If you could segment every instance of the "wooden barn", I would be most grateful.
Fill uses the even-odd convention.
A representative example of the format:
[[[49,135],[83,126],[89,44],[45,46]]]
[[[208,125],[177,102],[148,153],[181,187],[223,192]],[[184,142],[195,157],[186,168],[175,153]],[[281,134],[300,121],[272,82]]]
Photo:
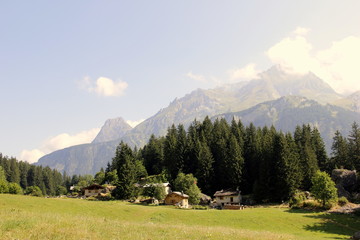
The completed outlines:
[[[165,199],[165,204],[170,205],[177,205],[184,208],[188,208],[189,207],[188,200],[189,196],[181,192],[172,192],[168,194]]]
[[[96,184],[93,184],[87,187],[83,188],[85,198],[86,197],[95,196],[99,195],[99,193],[106,193],[106,188],[100,185]]]

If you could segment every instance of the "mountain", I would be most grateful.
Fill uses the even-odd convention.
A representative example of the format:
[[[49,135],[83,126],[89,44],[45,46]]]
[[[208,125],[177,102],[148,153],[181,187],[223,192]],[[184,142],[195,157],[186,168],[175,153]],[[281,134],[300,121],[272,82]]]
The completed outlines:
[[[237,121],[240,119],[245,126],[252,122],[255,126],[269,126],[273,125],[276,129],[286,132],[294,132],[296,125],[309,124],[317,128],[320,132],[325,142],[328,154],[330,154],[332,139],[336,130],[340,130],[344,136],[347,136],[351,129],[351,126],[354,121],[360,122],[360,113],[352,111],[336,106],[328,104],[323,105],[314,100],[310,100],[304,97],[296,96],[286,96],[275,100],[262,103],[243,111],[218,115],[213,117],[212,119],[219,118],[224,118],[230,122],[234,117]]]
[[[258,78],[252,81],[235,83],[207,90],[202,89],[198,89],[182,97],[171,102],[168,107],[162,109],[153,116],[147,119],[131,130],[121,131],[116,129],[117,124],[104,124],[104,131],[101,131],[91,144],[78,145],[51,153],[39,159],[37,165],[47,165],[61,171],[65,170],[69,174],[82,174],[89,173],[93,174],[100,169],[94,166],[106,166],[107,162],[110,162],[113,156],[117,145],[122,140],[133,146],[143,146],[152,134],[159,136],[166,134],[167,128],[173,124],[183,123],[186,128],[195,118],[201,120],[206,116],[214,116],[220,114],[245,110],[260,103],[277,99],[283,96],[294,95],[300,95],[317,101],[323,104],[329,102],[333,102],[341,98],[331,87],[322,80],[311,73],[301,75],[288,73],[279,66],[275,66],[260,74]]]
[[[347,109],[352,110],[350,111],[360,112],[360,91],[358,91],[346,97],[339,99],[332,104],[339,106],[340,106]]]
[[[123,118],[119,117],[120,118],[111,119],[107,120],[103,126],[98,134],[92,142],[93,143],[97,143],[110,141],[119,139],[125,135],[126,133],[132,129],[132,128],[128,123],[127,124]]]

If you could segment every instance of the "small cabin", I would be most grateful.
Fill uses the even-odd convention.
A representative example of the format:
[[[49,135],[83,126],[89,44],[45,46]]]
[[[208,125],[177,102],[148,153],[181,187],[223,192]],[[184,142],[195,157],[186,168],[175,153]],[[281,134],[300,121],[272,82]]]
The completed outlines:
[[[172,192],[168,194],[165,199],[165,204],[168,205],[175,205],[179,206],[183,208],[188,208],[189,206],[188,202],[189,196],[181,192]]]
[[[85,197],[96,196],[100,194],[101,193],[106,193],[106,188],[100,185],[96,184],[93,184],[87,187],[83,188],[84,194]]]
[[[241,197],[240,193],[242,193],[238,190],[226,189],[228,190],[223,190],[215,192],[214,196],[216,199],[216,205],[219,207],[223,208],[227,205],[240,205],[241,201]]]

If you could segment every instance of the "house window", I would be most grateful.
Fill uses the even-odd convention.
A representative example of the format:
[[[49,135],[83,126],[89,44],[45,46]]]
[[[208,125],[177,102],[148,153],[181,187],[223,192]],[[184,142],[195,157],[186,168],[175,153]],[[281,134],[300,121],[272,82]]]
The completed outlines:
[[[220,196],[220,200],[223,200],[223,196]]]
[[[233,197],[230,197],[230,202],[233,202]]]
[[[89,193],[91,193],[91,190],[89,190]]]

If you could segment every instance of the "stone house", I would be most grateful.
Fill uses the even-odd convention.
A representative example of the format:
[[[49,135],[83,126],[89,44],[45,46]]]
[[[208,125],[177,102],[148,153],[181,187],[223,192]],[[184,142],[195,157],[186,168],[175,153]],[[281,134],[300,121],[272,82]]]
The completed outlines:
[[[241,192],[238,190],[226,189],[228,190],[223,190],[215,192],[214,196],[216,199],[216,206],[223,208],[227,205],[240,205],[241,201]]]
[[[188,208],[189,206],[188,202],[189,196],[181,192],[176,192],[176,191],[168,194],[165,199],[165,204],[168,205],[177,205],[183,208]]]

